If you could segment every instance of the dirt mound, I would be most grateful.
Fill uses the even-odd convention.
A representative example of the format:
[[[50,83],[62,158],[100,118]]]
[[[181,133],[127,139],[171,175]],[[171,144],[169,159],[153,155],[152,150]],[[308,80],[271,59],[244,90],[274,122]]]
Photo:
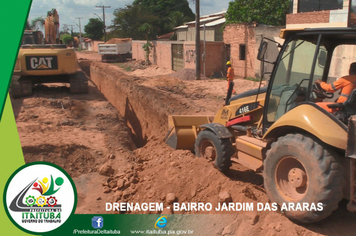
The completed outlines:
[[[96,157],[93,154],[88,147],[75,145],[68,145],[56,146],[48,144],[36,146],[29,146],[23,147],[23,151],[26,155],[26,162],[40,161],[44,161],[56,164],[66,170],[72,177],[76,177],[84,173],[95,172],[100,162],[98,162]]]
[[[185,68],[180,70],[179,70],[176,72],[171,74],[170,76],[183,80],[195,80],[196,76],[196,70],[194,69],[189,69]],[[203,75],[201,75],[201,80],[204,80],[209,79]]]
[[[131,42],[132,40],[132,38],[113,38],[109,40],[104,44],[111,44],[124,43]]]
[[[144,77],[160,75],[167,75],[172,73],[173,72],[172,70],[161,67],[155,65],[151,65],[144,69],[137,69],[129,74],[136,76],[140,76]]]

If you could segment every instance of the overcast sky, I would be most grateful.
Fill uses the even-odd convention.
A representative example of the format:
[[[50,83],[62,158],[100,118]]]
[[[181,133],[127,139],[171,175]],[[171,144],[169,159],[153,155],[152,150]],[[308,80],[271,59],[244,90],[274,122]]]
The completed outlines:
[[[49,11],[53,8],[57,9],[60,19],[60,29],[62,30],[64,24],[70,25],[74,25],[73,31],[79,32],[79,21],[76,17],[82,17],[81,23],[82,27],[82,32],[84,27],[88,22],[89,18],[94,18],[103,17],[102,12],[102,8],[96,8],[95,5],[100,5],[111,6],[111,8],[105,8],[106,22],[107,26],[111,25],[113,18],[113,14],[112,14],[115,9],[122,8],[129,4],[132,4],[133,0],[33,0],[32,5],[29,16],[29,21],[38,17],[46,17],[48,11]],[[201,15],[205,15],[226,10],[228,7],[228,5],[231,0],[200,0],[201,10]],[[191,8],[195,14],[195,3],[193,3],[193,0],[188,0]]]

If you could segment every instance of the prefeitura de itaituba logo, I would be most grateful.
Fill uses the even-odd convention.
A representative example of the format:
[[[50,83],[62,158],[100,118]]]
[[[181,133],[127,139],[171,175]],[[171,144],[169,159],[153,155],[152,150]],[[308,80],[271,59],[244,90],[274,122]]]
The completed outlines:
[[[75,192],[70,179],[62,170],[52,164],[48,165],[41,162],[37,165],[33,164],[21,169],[13,175],[8,182],[5,195],[5,203],[8,215],[13,222],[22,229],[32,232],[48,232],[58,227],[65,222],[70,215],[75,205]]]
[[[22,223],[38,223],[42,222],[53,223],[61,223],[61,212],[62,208],[54,194],[61,188],[59,187],[55,189],[54,185],[61,186],[64,181],[62,177],[57,177],[55,181],[53,181],[53,177],[51,174],[50,180],[46,177],[43,178],[42,181],[37,179],[33,181],[20,192],[14,199],[11,203],[9,208],[13,211],[22,212]],[[32,188],[32,190],[37,190],[39,194],[26,195]]]

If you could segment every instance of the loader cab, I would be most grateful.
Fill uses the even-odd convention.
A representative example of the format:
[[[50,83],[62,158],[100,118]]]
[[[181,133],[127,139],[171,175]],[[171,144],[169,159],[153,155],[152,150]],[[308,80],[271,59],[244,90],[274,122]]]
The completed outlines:
[[[347,68],[351,62],[356,61],[356,57],[353,53],[356,49],[356,29],[347,28],[339,29],[328,29],[281,30],[281,37],[285,40],[274,66],[268,87],[266,96],[263,120],[264,132],[276,121],[289,111],[301,104],[306,103],[314,103],[324,101],[335,101],[336,96],[332,99],[322,98],[313,92],[313,88],[315,81],[319,78],[326,82],[331,83],[340,77],[348,74]],[[263,60],[266,49],[266,44],[262,40],[259,52],[258,59]]]

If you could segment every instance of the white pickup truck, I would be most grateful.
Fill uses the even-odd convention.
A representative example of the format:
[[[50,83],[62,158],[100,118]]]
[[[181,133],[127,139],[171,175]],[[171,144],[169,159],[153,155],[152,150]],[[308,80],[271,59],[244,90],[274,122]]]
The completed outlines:
[[[99,44],[98,47],[98,54],[100,54],[103,62],[123,62],[127,60],[125,59],[131,57],[132,43],[130,42],[123,42],[125,43],[107,44]]]

